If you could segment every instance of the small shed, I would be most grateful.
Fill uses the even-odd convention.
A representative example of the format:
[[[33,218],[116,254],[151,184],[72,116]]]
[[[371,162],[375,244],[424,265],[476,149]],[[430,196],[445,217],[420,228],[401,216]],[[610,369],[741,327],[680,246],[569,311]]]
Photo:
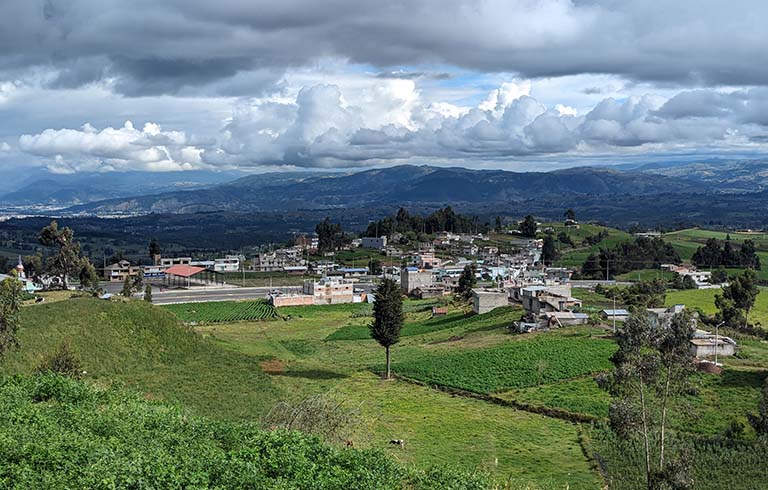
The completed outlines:
[[[601,313],[601,317],[606,320],[611,321],[615,320],[623,322],[627,320],[630,314],[628,310],[624,309],[604,309]]]
[[[713,335],[708,337],[698,338],[693,338],[690,342],[690,349],[692,354],[697,358],[714,357],[716,351],[718,356],[733,356],[735,353],[736,342],[727,337],[719,336],[717,338]]]

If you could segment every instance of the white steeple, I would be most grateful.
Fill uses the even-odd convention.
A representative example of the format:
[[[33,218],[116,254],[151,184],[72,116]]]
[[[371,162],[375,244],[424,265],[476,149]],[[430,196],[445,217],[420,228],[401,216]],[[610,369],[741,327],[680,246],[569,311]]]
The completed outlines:
[[[18,257],[18,263],[16,267],[17,274],[19,278],[25,279],[26,278],[22,261],[20,254]]]

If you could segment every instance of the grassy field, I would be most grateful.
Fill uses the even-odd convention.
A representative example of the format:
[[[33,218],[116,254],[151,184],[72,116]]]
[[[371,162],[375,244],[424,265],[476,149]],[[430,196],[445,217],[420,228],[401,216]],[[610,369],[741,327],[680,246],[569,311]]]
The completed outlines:
[[[254,300],[252,301],[233,301],[179,304],[164,305],[160,307],[167,310],[186,323],[215,323],[254,320],[268,320],[277,318],[277,310],[264,300]]]
[[[444,316],[432,317],[430,312],[425,312],[422,319],[413,315],[412,322],[405,324],[401,332],[401,337],[420,335],[447,329],[460,328],[471,330],[502,328],[508,327],[515,321],[519,320],[524,312],[519,308],[500,308],[485,315],[475,315],[461,311],[456,311]],[[367,325],[347,325],[329,335],[326,340],[361,340],[370,338],[370,333]]]
[[[579,449],[577,427],[555,419],[448,394],[400,381],[383,382],[370,370],[383,364],[384,350],[367,336],[367,325],[371,319],[363,314],[366,305],[334,305],[326,306],[281,308],[280,313],[289,321],[223,324],[197,327],[198,331],[228,349],[267,360],[261,364],[286,399],[296,400],[322,392],[332,393],[360,408],[365,423],[352,436],[357,446],[385,449],[399,460],[419,465],[451,463],[467,468],[487,468],[499,482],[510,480],[515,486],[535,482],[542,488],[597,488],[598,478]],[[509,334],[506,326],[520,315],[520,310],[504,309],[483,315],[466,317],[463,312],[452,307],[448,316],[433,320],[445,322],[438,327],[426,317],[430,314],[415,307],[408,301],[406,334],[392,350],[394,362],[414,361],[427,355],[446,356],[465,350],[480,350],[508,344],[519,339]],[[393,437],[407,440],[405,449],[386,444]]]

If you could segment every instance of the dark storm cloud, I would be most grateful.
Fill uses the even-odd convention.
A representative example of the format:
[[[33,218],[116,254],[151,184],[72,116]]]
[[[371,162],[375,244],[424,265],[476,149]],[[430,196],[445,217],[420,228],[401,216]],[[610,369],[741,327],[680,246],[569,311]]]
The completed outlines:
[[[302,66],[320,57],[337,57],[384,68],[434,63],[487,72],[508,71],[531,77],[592,73],[614,74],[637,80],[700,85],[768,85],[767,34],[763,21],[768,15],[768,3],[761,0],[739,2],[738,6],[715,0],[680,0],[659,6],[643,1],[492,0],[480,3],[460,0],[362,2],[355,0],[286,0],[281,2],[245,0],[137,0],[129,2],[113,0],[5,0],[0,19],[0,68],[46,67],[58,73],[51,83],[57,86],[76,86],[109,77],[116,78],[115,90],[131,95],[179,92],[180,87],[200,87],[256,69],[278,74],[287,67]]]

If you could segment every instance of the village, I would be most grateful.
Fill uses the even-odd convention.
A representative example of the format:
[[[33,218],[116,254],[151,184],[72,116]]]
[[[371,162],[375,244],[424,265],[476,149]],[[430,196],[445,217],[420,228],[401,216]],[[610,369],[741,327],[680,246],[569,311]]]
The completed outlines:
[[[135,265],[124,259],[105,266],[101,271],[107,298],[128,283],[139,296],[144,285],[156,291],[155,300],[163,304],[163,294],[169,294],[167,302],[214,301],[228,298],[218,292],[237,288],[243,295],[239,299],[266,299],[274,308],[373,302],[376,285],[384,278],[396,281],[405,297],[416,299],[452,298],[459,291],[462,273],[473,275],[472,288],[467,294],[473,313],[482,315],[500,307],[516,305],[525,311],[523,317],[507,326],[511,332],[526,333],[587,324],[601,324],[615,332],[628,319],[630,311],[614,307],[598,309],[585,306],[574,292],[630,285],[631,282],[609,279],[579,278],[578,268],[548,266],[543,259],[544,238],[522,237],[516,225],[507,231],[508,239],[496,244],[487,234],[438,232],[431,241],[413,243],[406,241],[400,233],[383,236],[363,236],[354,238],[335,251],[320,253],[318,235],[296,234],[292,245],[263,251],[250,257],[240,254],[228,254],[218,258],[199,260],[188,257],[166,257],[159,253],[153,254],[151,265]],[[737,343],[731,338],[697,328],[690,349],[697,358],[706,359],[735,355]],[[698,270],[695,266],[678,264],[660,264],[658,273],[671,274],[696,289],[720,289],[724,283],[712,283],[712,271]],[[661,326],[686,307],[680,304],[662,308],[647,308],[647,313]],[[241,275],[254,274],[269,278],[269,285],[261,288],[241,288],[231,283]],[[32,293],[52,284],[37,284],[24,275],[20,261],[17,269],[27,291]],[[574,218],[568,218],[560,225],[566,229],[578,229],[580,225]],[[635,238],[658,239],[658,232],[637,232]],[[180,297],[169,295],[179,291],[196,291],[201,295]],[[345,253],[353,255],[352,263],[336,259]],[[433,315],[444,314],[445,308],[434,307]],[[552,233],[551,226],[536,231]]]

